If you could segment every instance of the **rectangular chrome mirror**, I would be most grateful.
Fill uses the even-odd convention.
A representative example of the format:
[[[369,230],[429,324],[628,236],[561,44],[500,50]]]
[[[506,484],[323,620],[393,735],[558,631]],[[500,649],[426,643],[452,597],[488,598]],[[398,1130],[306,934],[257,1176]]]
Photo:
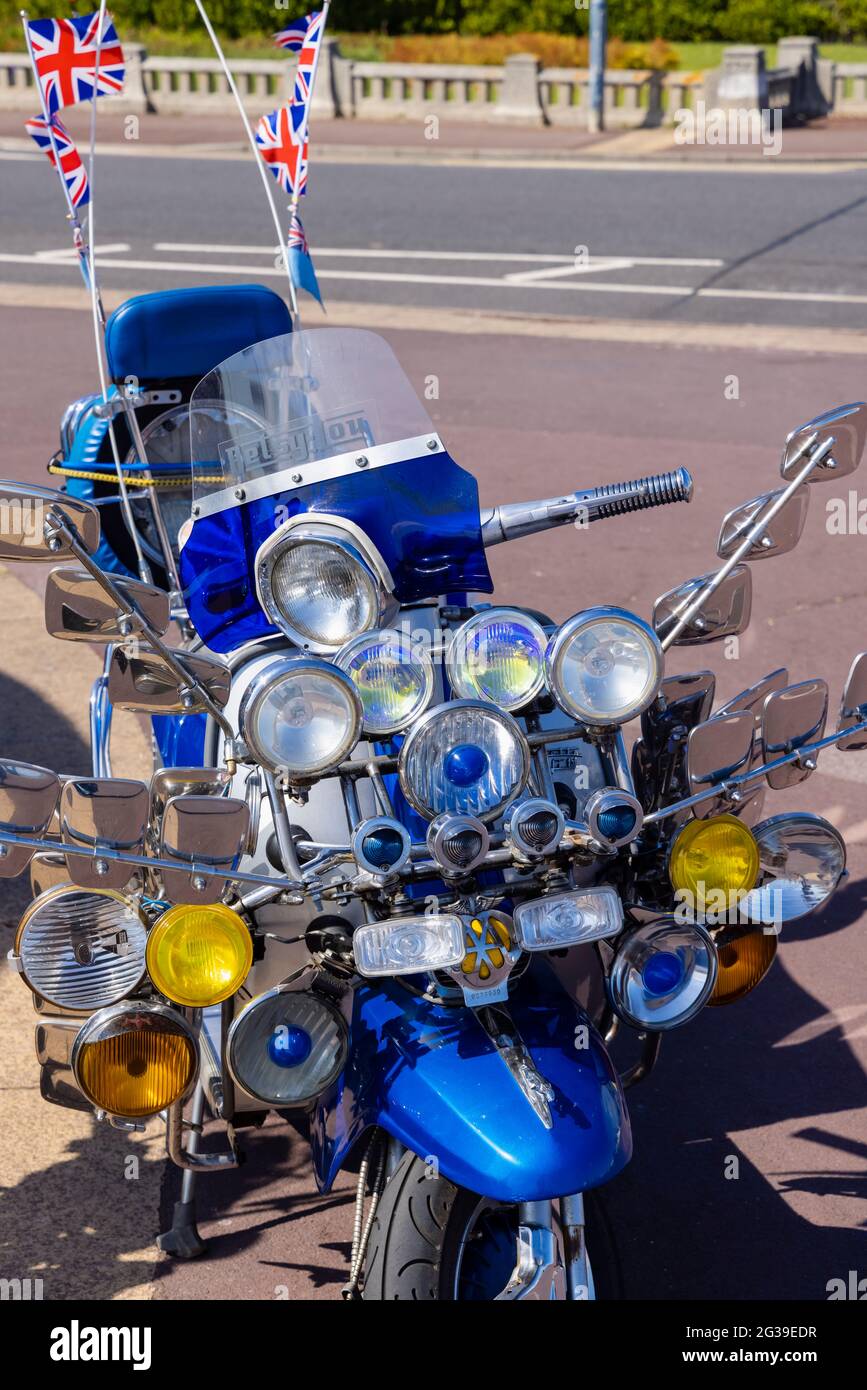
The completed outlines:
[[[829,440],[833,440],[833,449],[809,475],[809,480],[838,479],[849,475],[859,466],[867,438],[867,404],[860,402],[843,406],[819,416],[795,430],[787,438],[781,464],[781,475],[788,483],[802,470],[810,453],[821,447]],[[806,447],[815,435],[815,440]]]
[[[788,683],[788,671],[784,668],[779,668],[763,677],[760,681],[733,697],[717,710],[717,716],[738,711],[749,710],[754,714],[757,726],[761,725],[762,710],[766,699],[773,692],[784,688]]]
[[[799,487],[768,523],[762,535],[754,541],[744,558],[750,560],[780,555],[792,550],[797,544],[803,532],[809,504],[809,489]],[[780,498],[786,489],[778,489],[755,498],[730,511],[722,521],[716,554],[722,559],[728,559],[745,539],[754,526],[762,522],[763,517]]]
[[[689,736],[687,754],[687,770],[690,795],[694,795],[748,770],[752,759],[755,730],[754,715],[749,711],[738,711],[715,716],[692,730]],[[725,797],[711,798],[695,808],[695,813],[700,819],[713,814],[725,800]]]
[[[189,868],[161,869],[165,896],[174,903],[213,903],[220,900],[227,884],[229,872],[235,866],[247,842],[251,815],[246,801],[232,798],[186,794],[174,797],[168,801],[163,814],[160,847],[161,857],[185,861]],[[226,878],[204,876],[195,870],[201,868],[226,869]]]
[[[129,634],[125,619],[111,598],[96,580],[83,569],[57,567],[48,574],[45,595],[45,621],[48,634],[61,639],[91,642],[108,642],[121,640]],[[127,576],[112,576],[114,584],[134,606],[149,627],[162,637],[170,625],[169,597],[163,590]]]
[[[7,760],[0,760],[0,829],[36,838],[44,832],[54,815],[60,792],[60,780],[54,772],[34,765]],[[12,878],[25,870],[35,852],[26,846],[0,845],[0,878]]]
[[[732,569],[703,607],[688,623],[672,645],[696,645],[714,641],[743,632],[750,622],[752,594],[752,576],[748,566],[739,564]],[[708,574],[687,581],[658,598],[654,607],[652,624],[660,639],[664,641],[679,619],[715,575]]]
[[[862,652],[855,657],[849,672],[843,693],[837,731],[842,734],[847,729],[867,719],[867,652]],[[867,731],[838,739],[836,747],[842,751],[857,751],[867,748]]]
[[[709,717],[712,708],[716,679],[709,670],[665,677],[655,701],[641,716],[641,736],[634,745],[632,755],[632,771],[637,793],[645,808],[655,810],[668,803],[689,795],[685,772],[686,739],[690,730]]]
[[[115,707],[136,712],[167,714],[201,712],[202,706],[198,702],[187,704],[181,699],[179,681],[160,656],[150,653],[131,656],[118,646],[112,654],[109,671],[108,696]],[[227,703],[231,687],[231,673],[225,664],[209,657],[179,653],[188,669],[207,690],[213,700],[221,707]]]
[[[144,783],[132,780],[109,779],[71,779],[64,784],[60,800],[60,828],[64,844],[83,846],[92,850],[93,858],[75,854],[66,856],[69,880],[84,888],[121,890],[136,874],[135,868],[99,856],[100,849],[142,855],[149,805],[148,790]]]
[[[74,498],[45,487],[11,481],[0,481],[0,561],[44,561],[55,559],[62,550],[50,549],[44,530],[45,522],[51,509],[57,510],[74,529],[85,548],[92,554],[99,544],[101,526],[98,508],[83,500]]]
[[[824,732],[828,709],[828,688],[825,680],[813,679],[783,688],[769,695],[764,704],[762,716],[762,749],[764,761],[769,762],[821,738]],[[768,773],[766,779],[771,789],[780,790],[805,780],[815,768],[815,760],[811,760],[811,765],[793,762]]]

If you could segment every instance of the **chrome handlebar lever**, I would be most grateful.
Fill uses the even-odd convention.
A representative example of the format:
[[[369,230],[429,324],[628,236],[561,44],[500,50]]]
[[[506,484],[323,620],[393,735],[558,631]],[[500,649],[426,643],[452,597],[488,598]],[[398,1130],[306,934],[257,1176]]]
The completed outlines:
[[[689,502],[693,494],[693,479],[686,469],[680,468],[667,473],[581,491],[564,496],[522,503],[508,504],[482,512],[482,543],[487,547],[566,524],[584,525],[592,521],[676,502]]]

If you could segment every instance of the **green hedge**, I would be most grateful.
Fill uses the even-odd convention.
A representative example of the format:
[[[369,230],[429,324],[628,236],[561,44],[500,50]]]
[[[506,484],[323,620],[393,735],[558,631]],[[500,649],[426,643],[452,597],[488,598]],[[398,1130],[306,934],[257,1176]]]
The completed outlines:
[[[714,41],[770,43],[785,35],[808,33],[825,40],[853,40],[867,38],[867,0],[609,0],[609,33],[630,42],[642,42],[658,37],[673,41]],[[576,7],[576,0],[334,0],[331,22],[333,29],[356,32],[379,31],[391,34],[460,32],[480,35],[514,32],[586,33],[589,10]],[[304,0],[290,0],[280,10],[269,0],[209,0],[208,10],[219,33],[230,40],[252,32],[266,35],[303,11]],[[199,30],[200,24],[193,0],[112,0],[111,7],[121,31],[126,27],[158,26],[167,31]],[[31,0],[29,8],[32,17],[70,13],[69,0]],[[0,0],[0,24],[5,29],[18,8],[18,0]],[[77,6],[79,13],[91,7],[83,0]]]

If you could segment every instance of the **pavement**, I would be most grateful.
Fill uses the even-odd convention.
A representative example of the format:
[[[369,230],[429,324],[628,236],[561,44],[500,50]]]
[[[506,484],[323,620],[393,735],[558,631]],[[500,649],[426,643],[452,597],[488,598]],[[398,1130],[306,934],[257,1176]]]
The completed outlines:
[[[456,458],[479,478],[483,506],[688,466],[697,479],[694,503],[616,519],[584,532],[567,529],[491,551],[498,598],[565,616],[595,603],[620,604],[648,616],[656,594],[711,567],[720,518],[733,505],[777,484],[779,451],[788,430],[826,407],[865,397],[863,307],[828,298],[779,313],[781,300],[691,301],[691,314],[614,292],[523,301],[507,286],[372,281],[365,299],[357,279],[328,282],[329,323],[369,324],[386,335]],[[828,1281],[867,1268],[867,918],[867,759],[829,752],[803,787],[767,797],[767,813],[803,807],[827,816],[848,838],[851,876],[826,911],[787,930],[770,978],[737,1007],[711,1011],[665,1039],[657,1072],[630,1094],[636,1157],[605,1197],[621,1246],[629,1298],[825,1299]],[[338,1297],[352,1225],[351,1178],[326,1197],[315,1196],[298,1133],[276,1120],[245,1138],[246,1166],[201,1184],[201,1228],[212,1244],[208,1258],[186,1266],[157,1255],[151,1241],[168,1217],[178,1178],[159,1158],[159,1136],[135,1141],[38,1101],[29,997],[12,978],[3,981],[0,1045],[12,1062],[0,1100],[2,1277],[45,1273],[45,1297],[270,1299]],[[563,247],[605,235],[604,255],[631,252],[722,260],[730,286],[867,296],[859,172],[765,180],[722,164],[716,173],[586,170],[568,179],[541,170],[531,191],[504,170],[393,168],[386,159],[372,168],[347,162],[317,171],[315,214],[335,251],[381,251],[395,264],[436,234],[452,252],[564,255]],[[2,175],[13,191],[0,210],[0,340],[5,476],[43,482],[63,407],[94,384],[91,324],[70,264],[9,260],[60,246],[60,218],[37,162],[13,158]],[[819,673],[829,680],[833,710],[852,655],[865,646],[864,484],[857,476],[813,488],[806,531],[796,552],[756,568],[753,623],[737,645],[671,653],[669,670],[715,669],[720,701],[782,664],[796,681]],[[37,600],[45,571],[36,565],[0,574],[0,611],[4,616],[4,752],[72,770],[86,769],[85,697],[97,663],[90,649],[45,638]],[[213,240],[212,186],[224,218],[216,237],[249,245],[248,174],[234,161],[197,166],[148,155],[134,173],[109,155],[100,168],[119,194],[101,205],[99,239],[151,241],[149,254],[107,253],[161,265],[106,271],[107,302],[172,281],[155,224],[174,220],[172,236],[202,243]],[[136,726],[114,754],[117,770],[135,776],[145,749]],[[25,899],[18,885],[0,884],[0,919],[12,926]],[[829,529],[832,501],[844,500],[853,523],[842,536]],[[142,1157],[139,1186],[118,1177],[129,1153]],[[263,261],[248,255],[248,277],[258,279]],[[672,276],[645,265],[642,280]]]

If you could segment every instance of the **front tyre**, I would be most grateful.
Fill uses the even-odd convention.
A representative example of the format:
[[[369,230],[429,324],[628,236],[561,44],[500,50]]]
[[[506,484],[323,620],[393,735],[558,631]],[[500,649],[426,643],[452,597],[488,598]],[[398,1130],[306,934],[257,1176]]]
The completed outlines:
[[[377,1301],[492,1301],[506,1287],[516,1262],[517,1209],[477,1195],[431,1173],[428,1163],[411,1153],[406,1153],[386,1186],[376,1214],[367,1251],[362,1298]],[[597,1200],[592,1196],[586,1200],[587,1241],[597,1298],[619,1297],[619,1272],[614,1248]]]

